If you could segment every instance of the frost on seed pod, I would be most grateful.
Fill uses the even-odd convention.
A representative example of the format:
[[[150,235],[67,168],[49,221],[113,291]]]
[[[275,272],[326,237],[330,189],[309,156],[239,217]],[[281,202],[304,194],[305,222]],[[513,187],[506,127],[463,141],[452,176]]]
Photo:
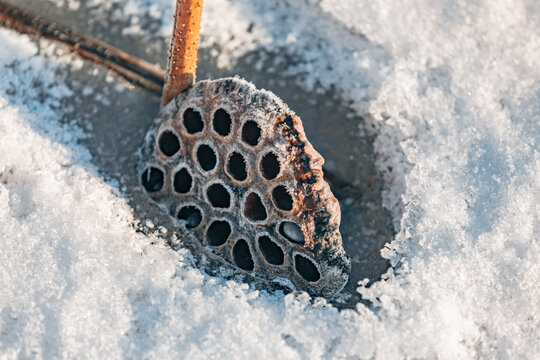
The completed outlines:
[[[251,84],[238,78],[227,78],[211,81],[201,81],[182,93],[165,107],[147,135],[139,168],[139,179],[147,194],[172,216],[182,239],[199,257],[210,260],[201,262],[219,268],[225,266],[271,288],[278,286],[307,291],[313,295],[331,298],[344,287],[350,273],[350,261],[343,248],[340,232],[340,206],[323,179],[322,166],[324,161],[307,140],[300,119],[278,98],[270,92],[258,90]]]

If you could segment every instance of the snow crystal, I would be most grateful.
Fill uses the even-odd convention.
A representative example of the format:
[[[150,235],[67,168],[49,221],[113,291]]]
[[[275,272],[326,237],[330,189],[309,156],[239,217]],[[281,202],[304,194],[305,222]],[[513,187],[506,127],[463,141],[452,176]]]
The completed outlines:
[[[172,251],[156,236],[145,237],[134,230],[131,210],[113,187],[99,178],[85,149],[75,143],[81,131],[57,124],[62,112],[54,105],[70,91],[57,83],[49,70],[62,65],[62,59],[44,60],[26,37],[0,30],[0,41],[9,50],[0,52],[0,206],[0,352],[10,357],[89,357],[276,358],[477,358],[535,358],[539,352],[540,208],[540,9],[532,2],[496,2],[319,0],[289,1],[207,0],[203,17],[202,46],[221,46],[221,66],[228,66],[255,47],[283,51],[297,59],[287,70],[300,76],[306,89],[335,87],[374,128],[379,169],[386,177],[384,204],[391,210],[398,233],[383,253],[395,266],[376,284],[360,283],[359,292],[374,304],[340,312],[319,300],[312,302],[304,295],[279,295],[251,290],[247,285],[211,278],[191,266],[189,253]],[[132,16],[144,16],[152,6],[152,17],[162,18],[164,35],[175,1],[124,0]],[[42,102],[33,83],[38,78],[50,95]],[[92,0],[95,6],[107,7],[106,1]]]

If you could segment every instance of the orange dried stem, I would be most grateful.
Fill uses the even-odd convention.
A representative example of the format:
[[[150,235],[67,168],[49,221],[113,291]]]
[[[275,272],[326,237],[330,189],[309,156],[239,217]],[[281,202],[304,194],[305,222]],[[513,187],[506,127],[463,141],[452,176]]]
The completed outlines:
[[[178,0],[177,2],[173,34],[169,56],[168,67],[165,77],[162,101],[164,106],[168,103],[180,93],[195,83],[197,60],[197,55],[200,26],[203,4],[203,0]]]

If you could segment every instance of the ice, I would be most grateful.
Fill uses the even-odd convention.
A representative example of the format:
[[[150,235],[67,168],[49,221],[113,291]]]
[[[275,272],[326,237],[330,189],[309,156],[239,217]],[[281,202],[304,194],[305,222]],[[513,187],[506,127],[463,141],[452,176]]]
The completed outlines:
[[[385,204],[392,212],[397,234],[382,252],[395,266],[379,282],[358,284],[360,293],[374,304],[340,312],[320,300],[311,301],[304,295],[281,295],[255,291],[245,284],[209,277],[193,267],[187,251],[174,252],[157,236],[145,237],[134,230],[132,212],[116,187],[100,178],[86,150],[75,142],[84,133],[76,127],[58,124],[63,112],[58,104],[70,91],[55,78],[54,69],[74,60],[46,42],[41,42],[51,56],[36,55],[37,47],[26,37],[0,29],[0,278],[0,353],[6,357],[249,358],[535,358],[539,352],[540,304],[540,153],[540,9],[534,1],[498,2],[309,0],[299,1],[206,1],[201,46],[222,46],[221,65],[228,66],[256,47],[284,51],[297,60],[288,70],[300,76],[306,89],[335,87],[368,122],[366,128],[377,134],[376,149],[379,169],[385,176]],[[153,18],[162,18],[165,35],[174,1],[125,0],[127,12],[141,18],[151,10]],[[92,0],[106,12],[106,1]],[[238,22],[226,21],[228,10]],[[48,97],[41,99],[40,90],[47,89]]]

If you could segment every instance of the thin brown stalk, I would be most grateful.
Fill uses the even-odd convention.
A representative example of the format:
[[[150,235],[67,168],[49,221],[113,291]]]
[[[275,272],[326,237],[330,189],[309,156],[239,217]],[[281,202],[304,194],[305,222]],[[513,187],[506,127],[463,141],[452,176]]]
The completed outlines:
[[[195,83],[200,24],[203,6],[203,0],[177,0],[173,34],[169,55],[169,60],[165,80],[162,102],[165,105],[187,88]]]

